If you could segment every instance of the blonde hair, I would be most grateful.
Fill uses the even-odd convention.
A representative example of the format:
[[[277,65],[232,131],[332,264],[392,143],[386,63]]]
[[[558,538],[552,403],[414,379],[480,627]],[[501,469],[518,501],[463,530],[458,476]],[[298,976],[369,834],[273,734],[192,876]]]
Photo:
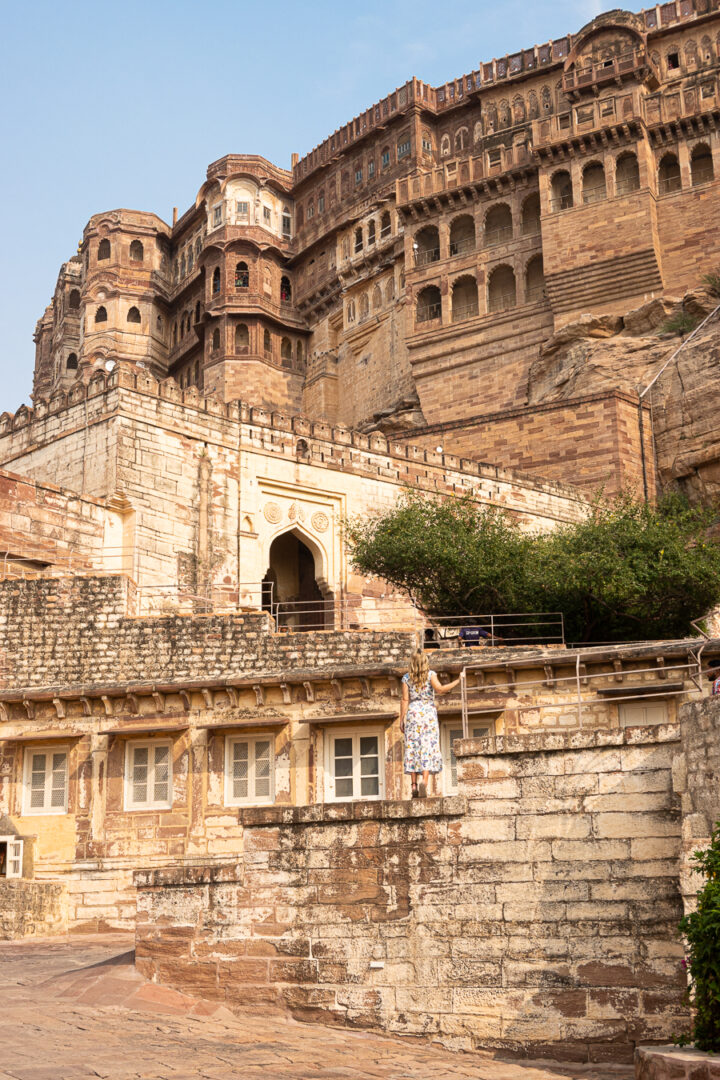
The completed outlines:
[[[414,653],[411,659],[409,670],[409,681],[416,690],[422,690],[427,685],[429,670],[429,661],[427,656],[424,652],[419,650]]]

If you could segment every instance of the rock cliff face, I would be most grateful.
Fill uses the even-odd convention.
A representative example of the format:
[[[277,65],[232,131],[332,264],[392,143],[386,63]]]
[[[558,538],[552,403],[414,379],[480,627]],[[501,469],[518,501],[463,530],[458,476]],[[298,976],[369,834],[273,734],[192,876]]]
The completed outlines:
[[[676,355],[647,395],[651,405],[659,474],[664,488],[677,484],[693,499],[720,498],[720,419],[717,400],[720,389],[720,311],[695,336],[684,339],[662,331],[668,320],[684,314],[698,322],[714,311],[720,300],[698,291],[681,298],[658,298],[624,316],[586,316],[564,327],[548,341],[530,370],[528,382],[528,403],[537,404],[568,399],[607,389],[620,389],[634,394],[645,389],[676,351]]]

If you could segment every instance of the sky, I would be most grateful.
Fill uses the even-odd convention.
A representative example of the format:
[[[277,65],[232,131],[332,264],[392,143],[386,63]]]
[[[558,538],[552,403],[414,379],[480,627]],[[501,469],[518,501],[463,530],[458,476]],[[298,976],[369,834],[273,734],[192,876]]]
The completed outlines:
[[[4,165],[0,173],[0,205],[5,207],[0,263],[0,414],[30,400],[34,359],[33,328],[52,297],[60,265],[76,252],[86,220],[95,213],[120,207],[151,211],[170,222],[174,205],[181,213],[193,202],[209,163],[227,153],[257,153],[289,169],[291,152],[306,153],[337,128],[414,75],[434,86],[477,68],[481,62],[575,31],[613,4],[595,0],[507,0],[452,6],[426,0],[370,0],[352,5],[343,2],[247,4],[238,0],[192,3],[187,0],[124,0],[123,4],[69,0],[64,3],[0,0],[3,30],[0,42],[0,144]]]

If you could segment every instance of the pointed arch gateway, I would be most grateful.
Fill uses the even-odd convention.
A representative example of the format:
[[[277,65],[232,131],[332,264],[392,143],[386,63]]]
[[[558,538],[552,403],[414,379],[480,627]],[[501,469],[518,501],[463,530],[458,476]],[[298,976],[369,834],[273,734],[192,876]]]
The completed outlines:
[[[332,628],[334,622],[333,595],[326,581],[326,556],[321,546],[298,524],[274,536],[270,545],[267,570],[263,579],[262,606],[274,616],[278,629],[297,632]]]

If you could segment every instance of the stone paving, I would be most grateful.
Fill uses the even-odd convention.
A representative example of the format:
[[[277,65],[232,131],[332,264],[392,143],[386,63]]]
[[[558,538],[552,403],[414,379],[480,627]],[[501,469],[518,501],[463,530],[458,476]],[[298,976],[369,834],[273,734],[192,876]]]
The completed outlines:
[[[223,1006],[203,1001],[145,981],[133,968],[132,939],[99,936],[0,943],[0,1022],[2,1033],[0,1080],[260,1080],[448,1080],[632,1080],[632,1067],[500,1061],[485,1055],[456,1054],[423,1041],[297,1022],[281,1012],[248,1013],[240,1018]]]

